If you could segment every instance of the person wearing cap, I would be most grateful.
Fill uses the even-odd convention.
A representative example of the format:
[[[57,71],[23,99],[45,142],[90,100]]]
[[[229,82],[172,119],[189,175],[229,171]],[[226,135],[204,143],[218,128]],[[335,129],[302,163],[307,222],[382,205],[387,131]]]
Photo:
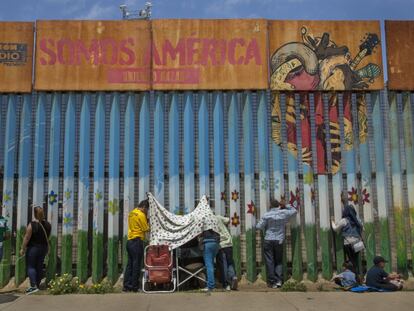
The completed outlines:
[[[283,276],[282,264],[283,256],[283,245],[285,238],[285,227],[291,218],[297,214],[297,209],[292,206],[287,206],[283,197],[280,202],[275,199],[271,200],[270,205],[270,210],[266,212],[257,224],[256,229],[265,231],[264,244],[264,255],[267,274],[267,281],[268,287],[274,288],[278,288],[282,286]]]
[[[394,273],[388,274],[384,269],[386,261],[387,262],[384,258],[380,256],[376,256],[373,261],[374,265],[367,273],[366,278],[366,284],[367,286],[388,291],[397,291],[403,288],[402,282],[398,279],[401,279],[399,275]]]
[[[337,222],[332,221],[331,225],[333,230],[336,232],[340,232],[344,240],[344,251],[347,258],[346,259],[351,262],[354,268],[354,271],[359,278],[360,273],[359,264],[359,256],[360,252],[354,250],[354,245],[362,241],[362,235],[363,227],[362,222],[359,218],[355,209],[353,205],[347,203],[347,194],[345,191],[341,193],[341,201],[343,205],[342,218]]]

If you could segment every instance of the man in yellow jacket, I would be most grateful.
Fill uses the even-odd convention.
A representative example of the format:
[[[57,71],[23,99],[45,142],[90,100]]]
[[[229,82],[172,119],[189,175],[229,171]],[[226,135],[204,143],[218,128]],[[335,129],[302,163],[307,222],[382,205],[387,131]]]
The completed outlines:
[[[138,288],[140,272],[144,253],[144,246],[143,242],[146,234],[149,230],[149,225],[147,219],[147,214],[149,207],[149,203],[147,199],[139,203],[138,207],[134,208],[129,214],[128,219],[128,239],[126,247],[128,256],[128,260],[124,275],[123,291],[130,291],[137,292]]]

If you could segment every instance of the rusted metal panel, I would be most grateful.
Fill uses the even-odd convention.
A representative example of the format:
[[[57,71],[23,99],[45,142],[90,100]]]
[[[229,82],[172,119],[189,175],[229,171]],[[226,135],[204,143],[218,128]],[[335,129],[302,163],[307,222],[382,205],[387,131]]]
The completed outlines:
[[[152,52],[153,68],[153,87],[157,90],[176,90],[180,89],[189,90],[196,89],[200,90],[255,89],[266,89],[268,85],[267,34],[267,20],[186,20],[156,20],[152,21],[153,39],[154,43]]]
[[[414,59],[412,55],[412,49],[414,49],[414,21],[385,21],[386,41],[388,77],[388,88],[392,90],[414,90]]]
[[[383,89],[384,85],[383,78],[383,70],[381,50],[381,34],[379,21],[299,21],[269,21],[270,68],[271,72],[270,84],[271,90],[360,90],[364,89],[375,90]]]
[[[33,62],[32,57],[33,53],[34,31],[34,23],[30,22],[0,22],[0,92],[30,92],[32,89],[32,74]]]
[[[116,90],[148,90],[150,86],[150,23],[146,21],[37,21],[35,90],[96,90],[103,90],[107,91]]]

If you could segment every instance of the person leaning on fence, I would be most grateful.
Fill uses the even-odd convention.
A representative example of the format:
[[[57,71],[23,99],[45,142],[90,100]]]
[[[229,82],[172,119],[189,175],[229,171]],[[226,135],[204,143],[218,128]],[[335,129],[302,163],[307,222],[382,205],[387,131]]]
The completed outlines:
[[[34,220],[27,225],[26,231],[20,251],[20,255],[22,256],[26,255],[27,271],[30,282],[30,287],[26,290],[26,294],[31,294],[38,291],[43,275],[43,268],[44,260],[48,252],[49,244],[49,238],[51,231],[51,224],[45,220],[43,207],[35,206],[34,209]]]
[[[219,250],[216,259],[217,264],[219,268],[221,277],[221,282],[224,288],[228,291],[233,290],[237,290],[238,280],[235,271],[235,267],[233,257],[233,248],[232,237],[226,225],[228,225],[230,221],[229,218],[218,215],[216,215],[219,231],[220,239]]]
[[[364,249],[362,238],[363,225],[357,214],[357,213],[353,205],[349,204],[346,204],[347,198],[346,192],[342,192],[341,197],[341,201],[343,205],[342,218],[337,222],[332,221],[331,225],[334,231],[340,232],[344,240],[344,251],[346,255],[347,260],[351,262],[354,268],[354,271],[357,275],[358,280],[360,275],[359,264],[359,257],[360,251]]]
[[[128,257],[127,264],[124,274],[123,287],[123,291],[128,292],[137,292],[139,285],[139,279],[144,253],[144,246],[143,242],[146,234],[149,230],[149,225],[147,219],[147,213],[149,208],[149,204],[148,200],[143,200],[129,213],[128,220],[128,238],[126,248]]]
[[[280,202],[274,199],[270,203],[270,210],[266,212],[257,224],[256,229],[265,231],[264,246],[264,255],[267,273],[267,281],[268,287],[277,288],[282,286],[283,278],[282,259],[283,261],[283,245],[285,238],[285,227],[291,217],[295,216],[297,213],[297,209],[291,206],[286,206],[285,200],[283,198]]]
[[[206,268],[207,276],[207,287],[202,290],[205,291],[209,294],[215,289],[215,275],[214,270],[215,268],[214,263],[214,259],[217,255],[220,241],[220,237],[219,233],[211,229],[205,229],[207,222],[207,220],[204,220],[203,227],[203,231],[201,235],[201,241],[203,248],[203,255],[204,263]],[[211,221],[217,222],[215,215],[211,214],[212,219],[209,220]]]

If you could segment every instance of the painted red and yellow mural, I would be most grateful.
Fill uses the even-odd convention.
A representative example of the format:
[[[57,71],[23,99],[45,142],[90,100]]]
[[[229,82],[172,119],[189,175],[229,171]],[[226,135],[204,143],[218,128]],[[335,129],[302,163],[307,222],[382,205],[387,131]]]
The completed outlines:
[[[381,38],[380,26],[378,22],[352,21],[269,21],[270,65],[271,69],[270,88],[274,90],[299,91],[322,90],[328,91],[337,90],[362,90],[367,89],[374,90],[383,88],[382,59],[380,46]]]

